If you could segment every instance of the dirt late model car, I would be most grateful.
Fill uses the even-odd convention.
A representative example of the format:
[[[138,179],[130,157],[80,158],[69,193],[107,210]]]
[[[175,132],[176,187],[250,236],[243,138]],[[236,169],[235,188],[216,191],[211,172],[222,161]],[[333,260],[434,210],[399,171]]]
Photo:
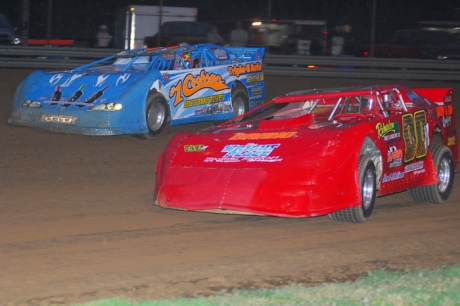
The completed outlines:
[[[109,57],[69,71],[52,72],[36,71],[20,84],[15,97],[14,108],[9,123],[23,125],[60,132],[90,135],[137,134],[142,138],[149,139],[161,132],[168,122],[172,125],[211,120],[224,121],[239,115],[262,104],[265,98],[264,87],[264,77],[262,69],[263,48],[249,48],[223,47],[211,44],[201,44],[192,46],[128,50]]]
[[[154,204],[164,207],[192,211],[265,215],[288,217],[309,217],[327,214],[336,221],[363,222],[371,215],[376,197],[407,190],[413,200],[440,204],[447,200],[453,187],[454,173],[458,171],[458,142],[453,104],[453,91],[448,88],[431,88],[411,89],[400,85],[294,92],[274,99],[273,103],[286,105],[266,118],[239,122],[232,121],[194,133],[184,132],[176,135],[164,150],[157,163]]]

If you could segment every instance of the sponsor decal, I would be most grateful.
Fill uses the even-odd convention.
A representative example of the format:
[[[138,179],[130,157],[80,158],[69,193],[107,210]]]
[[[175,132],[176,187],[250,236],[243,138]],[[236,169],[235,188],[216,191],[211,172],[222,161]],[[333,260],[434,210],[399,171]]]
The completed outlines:
[[[378,133],[378,137],[381,138],[391,132],[395,133],[399,133],[400,131],[400,127],[398,122],[396,121],[392,122],[384,123],[377,123],[376,128],[376,129]]]
[[[201,109],[197,109],[196,111],[195,109],[195,114],[198,115],[202,115],[203,114],[203,110]]]
[[[281,144],[274,144],[258,145],[253,143],[249,143],[245,145],[226,145],[221,152],[226,153],[223,157],[219,158],[208,157],[203,161],[206,162],[235,163],[244,161],[247,162],[279,162],[283,160],[278,156],[268,156],[272,153],[274,149],[278,148]]]
[[[238,77],[243,74],[251,73],[256,72],[261,72],[262,70],[262,64],[260,63],[248,63],[246,64],[241,64],[237,65],[229,66],[227,68],[230,74],[230,75]]]
[[[395,159],[403,156],[402,151],[402,149],[398,149],[397,147],[393,146],[389,147],[388,148],[388,157],[387,161],[390,162]]]
[[[388,174],[384,174],[382,182],[387,182],[392,181],[403,178],[404,176],[404,172],[402,172],[398,171],[398,172],[391,173],[387,175]]]
[[[268,144],[260,145],[249,143],[245,145],[226,145],[222,151],[222,152],[227,153],[224,157],[266,157],[270,155],[274,149],[280,146],[280,144]]]
[[[424,168],[422,169],[416,170],[412,173],[415,175],[419,175],[420,174],[425,173],[426,170]]]
[[[389,165],[390,168],[394,168],[398,167],[402,165],[402,157],[400,158],[396,158],[393,160],[392,161]]]
[[[455,145],[456,141],[455,136],[451,137],[450,138],[449,136],[447,145],[450,146]]]
[[[449,116],[453,115],[454,114],[452,105],[448,105],[450,106],[442,106],[436,107],[436,112],[438,117]]]
[[[424,163],[423,161],[419,161],[405,166],[405,168],[404,172],[406,173],[421,169],[423,168]]]
[[[162,78],[165,82],[169,82],[170,80],[170,75],[168,73],[164,73],[162,74]]]
[[[75,124],[77,118],[76,117],[66,116],[48,115],[42,115],[41,120],[43,122],[49,122],[69,124]]]
[[[392,133],[388,135],[386,135],[383,137],[385,141],[390,141],[395,139],[399,139],[401,136],[400,132],[396,132],[398,133]]]
[[[250,162],[278,162],[282,161],[282,158],[281,158],[277,156],[273,157],[266,157],[236,158],[218,158],[208,157],[203,161],[206,162],[229,163]]]
[[[259,73],[255,74],[250,74],[246,76],[246,81],[249,83],[255,83],[260,82],[264,80],[264,74],[262,73]]]
[[[183,97],[189,97],[200,90],[207,88],[212,89],[217,92],[229,88],[221,76],[213,73],[208,73],[203,69],[197,76],[193,76],[191,73],[186,75],[183,81],[181,80],[175,85],[170,88],[169,97],[171,98],[175,97],[173,104],[175,107],[181,103],[184,100]]]
[[[217,114],[225,112],[230,112],[232,109],[232,107],[230,103],[214,103],[216,104],[211,104],[211,106],[208,106],[202,109],[205,114]]]
[[[228,59],[228,55],[227,54],[224,50],[220,49],[212,49],[213,54],[220,60],[224,60]]]
[[[387,161],[389,164],[390,162],[389,167],[392,168],[398,167],[402,165],[402,161],[403,153],[402,149],[398,149],[397,147],[394,146],[388,147],[388,154]]]
[[[249,140],[268,139],[280,139],[291,138],[298,134],[296,133],[298,132],[277,132],[273,133],[238,133],[229,138],[229,140]]]
[[[445,128],[452,125],[452,117],[450,116],[443,116],[442,118],[442,122],[443,128]]]
[[[201,144],[197,145],[184,145],[184,151],[187,152],[204,152],[208,146],[205,146]]]
[[[262,95],[263,87],[261,86],[256,86],[251,88],[252,98],[261,97],[262,97]]]
[[[187,99],[184,103],[184,108],[187,108],[197,106],[210,104],[220,102],[224,101],[223,100],[224,95],[222,94],[218,94],[220,95],[215,95],[204,97],[188,100]]]

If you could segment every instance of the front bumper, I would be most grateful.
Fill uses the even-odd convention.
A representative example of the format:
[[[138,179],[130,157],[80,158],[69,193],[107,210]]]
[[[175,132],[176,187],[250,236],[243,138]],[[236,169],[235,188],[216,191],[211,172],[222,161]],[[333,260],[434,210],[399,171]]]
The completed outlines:
[[[298,181],[274,183],[272,177],[277,175],[266,169],[211,169],[184,168],[180,169],[169,169],[165,175],[163,181],[158,184],[154,200],[154,204],[162,207],[193,211],[235,214],[238,213],[275,216],[282,217],[308,217],[324,215],[345,208],[361,205],[361,198],[358,190],[351,185],[343,184],[340,173],[320,185],[302,184]]]
[[[147,133],[148,129],[141,120],[134,120],[128,116],[124,117],[122,112],[81,110],[63,109],[50,109],[21,107],[15,106],[10,118],[8,119],[8,123],[16,125],[28,126],[30,127],[64,133],[99,136],[126,134],[134,134]]]

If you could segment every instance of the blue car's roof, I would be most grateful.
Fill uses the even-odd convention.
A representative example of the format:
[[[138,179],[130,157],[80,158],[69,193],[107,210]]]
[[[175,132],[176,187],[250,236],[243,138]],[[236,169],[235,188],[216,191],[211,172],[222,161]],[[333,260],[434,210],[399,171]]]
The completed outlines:
[[[135,67],[139,70],[147,70],[151,69],[166,70],[177,70],[201,67],[209,67],[217,65],[229,64],[237,61],[241,62],[262,60],[264,53],[264,48],[223,47],[212,44],[197,44],[197,45],[162,48],[150,48],[127,50],[111,56],[71,70],[74,72],[101,65],[106,65],[110,64],[120,67],[122,72]]]

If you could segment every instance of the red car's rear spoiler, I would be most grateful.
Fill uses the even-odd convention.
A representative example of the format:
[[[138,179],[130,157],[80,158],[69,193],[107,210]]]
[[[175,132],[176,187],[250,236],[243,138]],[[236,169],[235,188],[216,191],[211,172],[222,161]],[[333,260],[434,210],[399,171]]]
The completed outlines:
[[[446,103],[448,104],[453,102],[453,89],[451,88],[413,88],[413,91],[422,96],[436,103]]]
[[[273,99],[275,103],[279,104],[283,103],[298,102],[302,102],[310,100],[325,99],[329,99],[354,96],[369,95],[373,94],[374,91],[371,89],[362,89],[364,90],[342,91],[333,92],[315,93],[308,94],[290,95],[278,97]]]

